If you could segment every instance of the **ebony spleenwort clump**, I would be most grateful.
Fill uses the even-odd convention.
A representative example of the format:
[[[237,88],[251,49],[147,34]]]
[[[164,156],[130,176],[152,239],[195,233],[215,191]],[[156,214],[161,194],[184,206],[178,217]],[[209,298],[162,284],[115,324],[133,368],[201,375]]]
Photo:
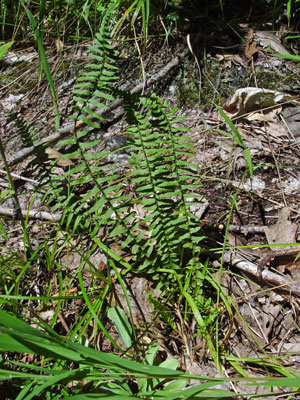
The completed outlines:
[[[200,196],[190,194],[199,186],[197,175],[197,167],[187,159],[193,155],[193,148],[188,138],[177,134],[188,130],[178,126],[185,118],[173,116],[178,109],[169,110],[167,100],[163,103],[157,95],[153,94],[149,97],[140,97],[138,104],[133,105],[127,112],[127,119],[130,125],[127,131],[131,138],[132,157],[130,161],[133,167],[132,172],[132,181],[135,185],[139,196],[137,201],[147,215],[143,222],[137,228],[139,232],[137,236],[128,236],[123,245],[131,244],[133,253],[139,255],[143,249],[144,260],[139,260],[140,268],[152,266],[149,272],[154,272],[157,265],[177,270],[182,268],[186,263],[185,252],[188,252],[191,257],[196,256],[200,249],[198,245],[202,238],[198,234],[201,227],[195,216],[190,211],[190,207],[195,203],[199,204]]]
[[[154,275],[159,268],[170,269],[183,273],[187,266],[193,263],[201,250],[200,243],[203,238],[200,234],[201,224],[190,210],[191,206],[201,202],[201,197],[195,193],[200,185],[197,165],[188,160],[193,156],[193,147],[187,137],[181,134],[189,130],[180,126],[184,118],[175,116],[177,109],[169,110],[167,102],[163,102],[154,93],[150,96],[136,96],[116,88],[118,77],[118,54],[111,44],[112,39],[108,30],[108,12],[92,45],[90,56],[94,62],[86,66],[85,70],[78,79],[73,92],[74,96],[76,115],[71,117],[79,125],[84,125],[84,129],[75,129],[74,137],[60,142],[60,146],[73,149],[64,156],[79,159],[80,163],[67,171],[63,177],[54,177],[52,183],[52,188],[48,191],[49,201],[56,202],[53,211],[64,208],[63,222],[68,230],[82,229],[89,230],[92,237],[98,234],[99,230],[104,228],[107,241],[117,240],[122,243],[122,248],[130,249],[133,259],[137,267]],[[90,130],[101,131],[102,113],[116,97],[122,99],[128,126],[126,133],[129,137],[128,144],[130,155],[129,163],[131,173],[124,178],[115,162],[111,160],[109,151],[95,150],[101,147],[101,139],[90,140]],[[135,188],[137,196],[123,192],[126,180],[130,180],[131,186]],[[83,185],[86,189],[82,197],[77,193]],[[135,214],[138,207],[139,217]]]

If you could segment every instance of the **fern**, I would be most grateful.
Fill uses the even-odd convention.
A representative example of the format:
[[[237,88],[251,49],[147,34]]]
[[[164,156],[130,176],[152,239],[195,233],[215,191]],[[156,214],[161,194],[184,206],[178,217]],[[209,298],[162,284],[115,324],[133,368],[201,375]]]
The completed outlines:
[[[118,70],[116,64],[118,60],[117,53],[110,44],[111,38],[107,31],[108,13],[102,23],[100,30],[94,41],[94,45],[89,48],[91,52],[89,56],[96,62],[87,66],[86,70],[78,79],[73,92],[76,103],[74,110],[78,113],[72,117],[76,122],[76,127],[86,125],[83,129],[75,128],[74,138],[61,141],[59,146],[68,146],[77,150],[66,153],[66,158],[79,158],[82,162],[71,169],[62,177],[57,177],[53,182],[52,192],[48,201],[55,201],[54,211],[62,206],[65,210],[66,224],[67,229],[72,225],[74,231],[79,227],[87,229],[93,225],[94,235],[101,227],[106,226],[113,230],[121,224],[122,203],[129,201],[131,196],[123,196],[122,191],[122,183],[117,183],[121,175],[115,172],[114,162],[108,160],[109,152],[97,150],[101,145],[101,138],[90,141],[89,137],[92,130],[101,130],[100,122],[104,120],[99,111],[107,109],[107,102],[113,101],[115,92],[114,85],[118,80],[116,74]],[[78,193],[82,186],[91,187],[82,198]],[[67,185],[68,191],[64,191]]]
[[[162,267],[183,272],[189,263],[191,264],[201,250],[200,243],[203,238],[200,234],[201,224],[189,209],[201,201],[201,197],[194,193],[200,186],[197,166],[188,160],[193,156],[193,148],[188,137],[181,134],[189,130],[180,126],[184,118],[175,116],[177,109],[169,110],[168,102],[163,102],[154,94],[150,96],[137,96],[116,88],[118,55],[111,45],[111,38],[107,28],[109,12],[102,22],[100,31],[90,49],[90,56],[93,61],[78,79],[74,89],[75,114],[72,118],[76,124],[74,137],[60,142],[60,146],[65,148],[67,158],[78,158],[80,163],[66,172],[64,176],[53,179],[52,188],[48,191],[49,201],[56,202],[53,211],[64,208],[63,224],[74,231],[78,228],[89,230],[92,236],[97,235],[101,228],[108,240],[122,239],[122,248],[130,251],[138,268],[154,275]],[[123,186],[124,181],[114,162],[110,161],[110,152],[101,150],[101,139],[89,140],[92,130],[101,131],[102,114],[108,103],[114,101],[116,97],[121,98],[129,127],[126,132],[129,137],[128,146],[130,153],[131,175],[127,174],[138,195],[136,199],[130,194],[124,194]],[[137,218],[135,210],[137,206],[141,212],[141,218]],[[84,195],[80,194],[83,187]]]
[[[20,136],[23,143],[23,147],[29,147],[35,145],[34,140],[36,136],[35,130],[34,129],[32,125],[28,123],[27,122],[21,114],[16,113],[12,113],[8,115],[10,120],[14,121],[18,130],[18,132]]]
[[[189,257],[193,257],[200,251],[199,242],[204,238],[197,235],[201,228],[199,221],[189,210],[195,201],[190,200],[192,194],[185,194],[200,187],[197,176],[197,166],[186,159],[193,156],[193,147],[187,137],[178,134],[188,129],[176,126],[185,119],[181,117],[173,118],[177,108],[168,112],[168,101],[162,103],[159,97],[154,94],[150,97],[140,97],[139,102],[144,114],[138,112],[137,107],[127,108],[129,127],[127,132],[132,138],[132,157],[130,161],[134,167],[132,181],[136,186],[139,197],[137,201],[147,214],[143,222],[136,227],[139,231],[138,235],[129,235],[123,244],[123,248],[133,242],[132,251],[140,256],[142,251],[143,258],[141,268],[160,265],[173,269],[181,269],[186,261],[184,251],[188,249]],[[199,204],[199,195],[193,195]],[[149,272],[154,272],[153,267]],[[142,231],[141,226],[145,227]]]

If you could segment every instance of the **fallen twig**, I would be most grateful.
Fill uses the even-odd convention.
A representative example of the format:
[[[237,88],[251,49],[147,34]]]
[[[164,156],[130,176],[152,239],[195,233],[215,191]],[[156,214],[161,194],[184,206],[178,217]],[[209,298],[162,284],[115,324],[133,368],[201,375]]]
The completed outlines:
[[[257,226],[239,225],[232,225],[230,224],[228,228],[229,231],[233,232],[252,233],[264,233],[265,231],[265,227],[263,226]]]
[[[60,221],[61,217],[61,213],[56,213],[52,214],[48,212],[41,211],[35,210],[26,210],[22,209],[20,210],[21,212],[23,217],[27,217],[31,219],[38,219],[52,221]],[[15,209],[11,208],[4,207],[0,207],[0,215],[4,216],[8,216],[14,218],[15,216]]]
[[[11,173],[11,176],[14,178],[18,179],[34,184],[38,185],[39,182],[35,180],[27,178],[23,176],[17,174]],[[0,168],[0,173],[6,175],[7,175],[6,171],[1,169]]]
[[[263,280],[267,283],[273,286],[277,289],[299,296],[300,296],[300,290],[297,284],[293,280],[289,279],[265,269],[261,275]],[[226,251],[224,255],[224,261],[229,264],[237,268],[258,278],[260,277],[260,273],[258,265],[255,264],[249,261],[247,261],[238,257],[230,251]]]

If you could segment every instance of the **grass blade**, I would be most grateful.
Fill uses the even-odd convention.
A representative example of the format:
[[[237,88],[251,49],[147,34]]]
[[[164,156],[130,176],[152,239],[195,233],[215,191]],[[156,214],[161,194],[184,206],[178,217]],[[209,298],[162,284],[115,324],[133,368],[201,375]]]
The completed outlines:
[[[58,104],[58,100],[54,84],[46,55],[44,48],[40,31],[32,14],[28,8],[22,3],[23,7],[24,7],[34,32],[35,37],[37,41],[38,48],[41,62],[46,74],[47,79],[49,84],[52,96],[54,107],[56,118],[56,129],[58,130],[60,126],[60,122]]]
[[[220,113],[230,128],[233,133],[233,135],[229,134],[229,133],[219,129],[216,129],[216,131],[228,137],[231,137],[239,146],[243,148],[246,161],[249,169],[250,177],[254,176],[253,175],[253,165],[251,156],[250,151],[244,143],[239,131],[230,119],[226,114],[220,107],[216,105],[217,108]]]
[[[0,60],[5,56],[14,43],[14,41],[12,41],[7,43],[6,43],[0,46]]]

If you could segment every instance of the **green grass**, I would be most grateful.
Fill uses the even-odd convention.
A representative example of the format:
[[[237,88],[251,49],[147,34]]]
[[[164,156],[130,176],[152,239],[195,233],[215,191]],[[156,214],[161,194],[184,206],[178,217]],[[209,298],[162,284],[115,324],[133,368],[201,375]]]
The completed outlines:
[[[191,375],[177,370],[179,360],[169,359],[155,366],[154,362],[159,346],[153,342],[146,351],[144,362],[140,363],[98,351],[65,339],[56,333],[36,315],[39,331],[6,312],[0,310],[1,325],[0,332],[0,350],[6,352],[18,352],[42,356],[42,362],[32,363],[10,360],[11,369],[0,369],[0,377],[2,381],[13,379],[22,383],[22,389],[19,393],[17,399],[29,400],[35,397],[65,399],[71,398],[80,399],[100,398],[110,396],[121,399],[146,398],[158,399],[162,397],[168,399],[190,399],[207,398],[222,399],[228,397],[235,397],[240,395],[221,389],[212,388],[228,379],[211,378]],[[291,370],[288,378],[277,379],[267,378],[244,379],[250,384],[261,385],[271,387],[292,387],[296,389],[300,386],[300,378],[294,376]],[[129,330],[125,326],[124,316],[120,319],[120,315],[116,317],[115,322],[119,321],[119,333],[122,329]],[[190,379],[203,380],[208,381],[194,386],[187,387]],[[231,358],[231,363],[250,362],[257,363],[257,359],[245,359],[239,360]],[[137,380],[134,392],[129,383],[133,379]],[[259,360],[266,366],[274,368],[274,364]],[[2,359],[0,363],[0,367],[6,364]],[[83,386],[75,382],[85,382]],[[281,365],[279,371],[284,372]],[[71,388],[67,383],[73,383]]]

